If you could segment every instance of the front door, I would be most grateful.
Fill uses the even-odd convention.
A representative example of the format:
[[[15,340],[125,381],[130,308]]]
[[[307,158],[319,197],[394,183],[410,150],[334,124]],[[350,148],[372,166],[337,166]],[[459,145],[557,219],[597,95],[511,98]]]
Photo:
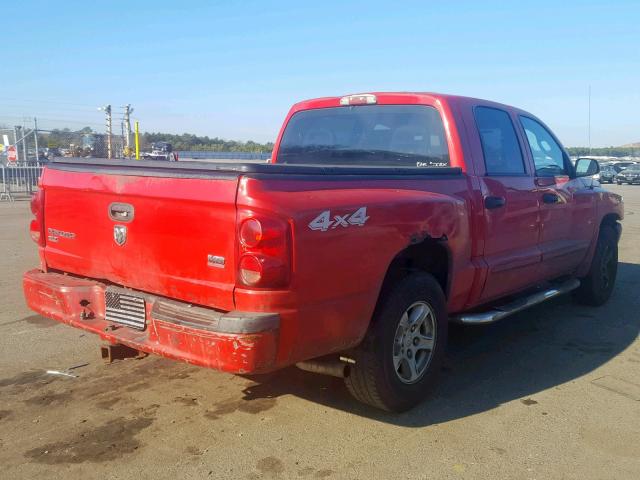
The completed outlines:
[[[548,279],[569,274],[579,265],[587,253],[595,228],[594,220],[595,196],[583,179],[575,178],[570,160],[559,143],[545,126],[538,121],[527,116],[520,116],[519,120],[526,137],[529,151],[535,167],[535,179],[540,205],[540,221],[541,227],[539,244],[542,255],[542,269],[544,278]]]

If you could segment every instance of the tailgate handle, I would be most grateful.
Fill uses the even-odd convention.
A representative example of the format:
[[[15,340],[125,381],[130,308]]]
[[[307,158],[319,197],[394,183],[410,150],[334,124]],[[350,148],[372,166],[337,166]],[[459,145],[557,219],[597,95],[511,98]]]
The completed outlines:
[[[113,202],[109,206],[109,216],[112,220],[120,222],[129,222],[133,220],[134,214],[134,208],[131,204]]]

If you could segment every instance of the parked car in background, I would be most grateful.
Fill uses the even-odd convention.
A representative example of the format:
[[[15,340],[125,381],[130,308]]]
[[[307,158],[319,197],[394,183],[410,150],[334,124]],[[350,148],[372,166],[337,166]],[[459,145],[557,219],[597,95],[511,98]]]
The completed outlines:
[[[640,164],[632,164],[626,168],[616,175],[615,179],[617,184],[621,185],[625,183],[631,184],[640,183]]]
[[[599,180],[602,183],[613,183],[618,172],[613,165],[607,164],[600,167]]]
[[[63,154],[62,152],[59,148],[55,147],[49,147],[44,149],[44,153],[47,159],[50,160],[55,157],[59,157],[64,155]]]
[[[173,151],[172,144],[168,142],[155,142],[151,144],[151,152],[143,152],[141,155],[143,159],[148,160],[158,160],[169,161],[174,162],[178,160],[178,156],[176,152]]]
[[[637,162],[631,161],[617,161],[610,164],[619,172],[629,167],[637,164]]]

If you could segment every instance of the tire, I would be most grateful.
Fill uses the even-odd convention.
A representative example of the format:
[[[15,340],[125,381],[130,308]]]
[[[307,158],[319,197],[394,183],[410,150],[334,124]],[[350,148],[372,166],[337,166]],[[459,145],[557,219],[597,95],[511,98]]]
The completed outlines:
[[[617,234],[613,226],[605,225],[601,227],[598,237],[596,249],[592,261],[589,272],[586,277],[582,278],[580,287],[576,291],[575,296],[579,303],[594,306],[599,306],[604,304],[609,298],[614,288],[618,265],[618,253]]]
[[[619,181],[615,182],[618,184],[616,185],[622,185],[623,182]]]
[[[391,290],[382,294],[375,311],[368,331],[363,341],[352,353],[356,363],[350,367],[345,383],[351,394],[358,400],[374,407],[393,412],[405,411],[415,406],[425,398],[430,387],[435,383],[446,347],[448,326],[445,297],[440,286],[433,276],[425,273],[414,273],[406,277]],[[411,330],[411,317],[415,319],[414,326],[420,325],[416,331]],[[409,361],[413,362],[413,370]]]

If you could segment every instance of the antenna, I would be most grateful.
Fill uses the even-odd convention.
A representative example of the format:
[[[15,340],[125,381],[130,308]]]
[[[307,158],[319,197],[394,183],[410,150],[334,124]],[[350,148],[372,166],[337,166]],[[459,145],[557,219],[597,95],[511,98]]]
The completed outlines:
[[[589,85],[588,90],[588,137],[589,155],[591,155],[592,148],[591,147],[591,85]]]

